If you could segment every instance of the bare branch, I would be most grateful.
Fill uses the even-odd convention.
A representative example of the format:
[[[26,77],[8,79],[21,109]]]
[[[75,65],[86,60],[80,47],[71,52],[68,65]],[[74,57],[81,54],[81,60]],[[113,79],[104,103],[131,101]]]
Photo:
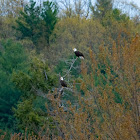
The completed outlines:
[[[78,57],[75,59],[74,58],[71,64],[70,68],[67,72],[63,77],[66,77],[70,72],[73,67],[73,66],[76,61]]]

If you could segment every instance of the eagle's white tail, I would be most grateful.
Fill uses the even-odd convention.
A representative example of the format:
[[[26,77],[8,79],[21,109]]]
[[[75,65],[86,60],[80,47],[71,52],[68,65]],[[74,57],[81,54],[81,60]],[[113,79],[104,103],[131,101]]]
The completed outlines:
[[[79,56],[80,59],[84,59],[84,57],[83,56]]]

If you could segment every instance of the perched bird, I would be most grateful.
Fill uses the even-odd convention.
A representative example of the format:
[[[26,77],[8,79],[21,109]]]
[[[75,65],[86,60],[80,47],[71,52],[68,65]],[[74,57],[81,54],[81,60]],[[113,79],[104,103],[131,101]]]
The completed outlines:
[[[64,80],[62,76],[60,79],[60,83],[62,87],[67,87],[67,84]]]
[[[54,96],[55,99],[59,97],[60,96],[61,97],[62,96],[64,91],[63,90],[64,87],[67,87],[67,83],[64,81],[63,77],[60,77],[60,83],[62,87],[59,89],[59,93],[58,91]]]
[[[76,56],[80,58],[80,59],[84,59],[84,55],[80,52],[76,50],[78,49],[74,48],[73,50]]]

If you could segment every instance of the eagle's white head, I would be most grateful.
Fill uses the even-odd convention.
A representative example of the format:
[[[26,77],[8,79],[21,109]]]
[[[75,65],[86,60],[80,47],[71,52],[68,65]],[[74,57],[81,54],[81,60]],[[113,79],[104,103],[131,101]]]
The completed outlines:
[[[75,52],[78,50],[75,48],[72,50]]]
[[[62,77],[59,79],[63,81],[63,77]]]

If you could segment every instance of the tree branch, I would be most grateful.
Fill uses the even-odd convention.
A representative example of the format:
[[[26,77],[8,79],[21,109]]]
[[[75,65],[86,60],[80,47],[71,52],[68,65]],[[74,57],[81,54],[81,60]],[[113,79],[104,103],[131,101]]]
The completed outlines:
[[[71,64],[70,68],[67,72],[63,77],[66,77],[70,72],[73,67],[73,66],[76,61],[78,57],[75,59],[74,58]]]
[[[48,77],[45,70],[44,69],[44,73],[45,75],[47,81],[48,79]]]

